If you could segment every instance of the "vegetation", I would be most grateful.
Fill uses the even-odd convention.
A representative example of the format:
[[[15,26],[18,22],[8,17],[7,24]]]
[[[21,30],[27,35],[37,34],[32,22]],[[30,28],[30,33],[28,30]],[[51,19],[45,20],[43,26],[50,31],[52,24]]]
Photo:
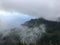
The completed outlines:
[[[22,25],[28,26],[30,28],[37,27],[41,24],[45,24],[46,26],[46,33],[44,33],[44,36],[43,34],[41,38],[37,40],[36,45],[60,45],[60,22],[53,21],[49,21],[42,18],[39,19],[33,19],[29,21],[28,21],[24,24]],[[20,39],[21,41],[21,39],[18,33],[19,31],[14,30],[16,29],[11,29],[11,31],[8,35],[3,37],[3,34],[0,34],[0,45],[28,45],[24,43],[21,43]],[[29,44],[32,45],[34,44]],[[27,43],[28,43],[28,42],[27,41]]]
[[[60,45],[60,22],[58,21],[52,21],[46,20],[42,18],[38,18],[40,19],[32,19],[29,21],[27,21],[25,26],[27,26],[31,28],[32,27],[36,27],[37,25],[37,27],[41,24],[45,24],[46,26],[46,32],[47,32],[44,36],[43,35],[41,39],[37,41],[38,44],[36,45]],[[32,25],[29,25],[30,24]]]

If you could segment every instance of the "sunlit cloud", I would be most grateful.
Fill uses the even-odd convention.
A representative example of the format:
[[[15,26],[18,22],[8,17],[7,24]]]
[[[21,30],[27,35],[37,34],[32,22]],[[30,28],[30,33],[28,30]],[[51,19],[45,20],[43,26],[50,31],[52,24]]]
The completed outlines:
[[[8,12],[11,12],[12,14],[12,12],[16,12],[25,14],[38,18],[38,17],[42,17],[50,20],[56,20],[59,16],[60,18],[60,0],[0,0],[1,4],[0,2],[0,10],[4,10]],[[15,14],[17,13],[14,13],[14,15]],[[4,12],[4,14],[5,14],[5,13]],[[8,13],[8,14],[9,14],[10,13]]]
[[[5,10],[8,12],[9,11],[12,11],[10,12],[15,11],[16,11],[16,12],[25,14],[35,17],[43,17],[47,19],[53,20],[58,17],[60,16],[60,0],[0,0],[1,4],[0,2],[0,9]],[[5,13],[4,12],[4,14],[5,14]],[[8,14],[9,14],[10,13],[8,13]]]
[[[34,17],[24,14],[13,11],[11,12],[12,11],[0,10],[0,29],[6,29],[8,26],[8,28],[12,28],[20,26],[20,24],[22,24],[26,21],[32,19]]]
[[[0,10],[0,15],[10,15],[12,13],[2,10]]]

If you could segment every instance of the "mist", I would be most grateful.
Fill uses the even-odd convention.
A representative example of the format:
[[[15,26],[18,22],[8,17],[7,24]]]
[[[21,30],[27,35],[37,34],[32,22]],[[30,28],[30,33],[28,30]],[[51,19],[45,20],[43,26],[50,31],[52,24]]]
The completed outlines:
[[[12,41],[14,41],[14,44],[15,44],[15,42],[17,43],[17,41],[16,40],[14,41],[14,37],[12,37],[12,34],[13,36],[18,36],[19,37],[18,39],[19,39],[20,43],[27,44],[27,45],[30,45],[30,44],[36,44],[39,39],[42,37],[43,33],[46,33],[46,31],[45,31],[46,29],[45,29],[45,24],[41,24],[39,27],[30,28],[28,26],[24,26],[20,24],[24,24],[27,21],[31,20],[31,19],[35,19],[34,17],[19,13],[11,13],[11,12],[8,13],[4,11],[0,11],[4,13],[0,13],[0,35],[1,37],[0,37],[0,44],[3,44],[8,41],[6,41],[7,39],[3,40],[4,38],[6,38],[9,36],[8,40],[10,40],[12,44],[13,43]],[[4,41],[5,41],[5,42]],[[10,43],[10,42],[9,43]],[[27,43],[28,42],[28,43]]]
[[[36,44],[39,39],[41,38],[44,33],[46,33],[46,29],[44,24],[42,24],[38,27],[30,28],[23,26],[22,30],[20,32],[21,36],[20,34],[21,41],[24,45],[25,42],[27,45],[33,44]],[[28,43],[27,44],[27,42],[28,42]]]
[[[47,19],[50,20],[56,21],[59,16],[60,18],[60,0],[0,0],[1,4],[0,5],[1,6],[0,9],[2,10],[11,11],[15,11],[21,13],[27,14],[28,15],[33,16],[37,18],[42,17]]]
[[[39,27],[29,28],[27,26],[23,26],[21,25],[20,27],[16,27],[8,30],[5,30],[1,32],[0,30],[1,34],[0,35],[2,36],[0,37],[1,39],[0,39],[0,44],[4,44],[4,43],[7,42],[8,44],[16,44],[19,41],[19,43],[26,44],[26,45],[30,45],[30,44],[36,45],[37,43],[43,35],[46,33],[46,28],[45,28],[45,24],[41,24]],[[7,39],[4,40],[4,38],[7,38]],[[6,40],[8,39],[9,41],[8,42]],[[17,38],[15,38],[16,36]],[[18,39],[17,41],[16,39]],[[14,41],[14,42],[11,42]],[[8,38],[8,37],[10,37]],[[4,41],[6,41],[4,42]],[[3,42],[1,43],[1,42]],[[9,42],[9,43],[8,43]],[[28,42],[28,43],[27,43]]]
[[[18,14],[14,13],[16,14],[10,13],[9,15],[8,13],[6,14],[2,13],[1,15],[0,13],[0,31],[13,28],[18,27],[25,22],[31,19],[32,17],[27,15],[21,14],[22,13]]]
[[[52,36],[53,35],[57,37],[58,37],[57,33],[56,32],[59,32],[60,34],[59,30],[60,30],[59,26],[60,28],[59,24],[60,26],[60,0],[0,0],[0,44],[2,45],[6,45],[4,44],[8,45],[13,44],[11,45],[15,44],[13,45],[17,44],[21,45],[19,44],[23,45],[21,44],[32,45],[36,45],[37,42],[41,40],[42,37],[46,36],[45,34],[47,34],[47,37],[48,39],[47,40],[51,41],[49,40]],[[27,22],[30,21],[32,21],[27,25],[31,24],[29,25],[34,25],[31,27],[21,25]],[[41,19],[41,20],[40,22],[40,18],[43,18],[45,19]],[[53,42],[56,43],[54,41],[56,40],[52,41],[53,44]],[[48,33],[45,31],[48,30],[48,32]],[[49,43],[51,42],[46,41]],[[51,29],[51,32],[49,32],[50,31]],[[43,40],[45,41],[44,38]],[[56,24],[56,28],[55,26]],[[34,26],[36,27],[33,27]],[[58,31],[57,30],[58,28]],[[55,40],[55,37],[54,38]]]

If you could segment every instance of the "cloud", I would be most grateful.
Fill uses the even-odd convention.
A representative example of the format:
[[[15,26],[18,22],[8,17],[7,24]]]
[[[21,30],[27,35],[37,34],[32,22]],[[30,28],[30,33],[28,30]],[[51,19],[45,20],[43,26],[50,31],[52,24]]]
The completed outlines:
[[[34,17],[27,15],[20,13],[16,12],[12,12],[3,10],[0,10],[0,31],[4,31],[4,29],[9,29],[13,28],[20,27],[20,25],[24,23],[24,22],[29,20]]]
[[[60,17],[60,0],[0,0],[1,4],[0,5],[0,9],[3,9],[9,11],[16,11],[17,12],[26,14],[31,15],[37,17],[43,17],[47,19],[53,19],[53,20],[57,18],[58,17]]]

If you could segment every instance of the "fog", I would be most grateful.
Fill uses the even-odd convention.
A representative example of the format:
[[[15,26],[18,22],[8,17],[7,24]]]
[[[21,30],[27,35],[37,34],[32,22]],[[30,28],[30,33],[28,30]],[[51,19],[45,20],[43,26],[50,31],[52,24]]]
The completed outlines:
[[[17,36],[18,35],[20,39],[20,42],[24,44],[25,43],[28,45],[32,44],[36,44],[39,39],[40,39],[44,32],[45,33],[46,33],[45,29],[45,25],[43,24],[42,23],[39,27],[29,28],[27,27],[29,26],[24,26],[20,24],[24,24],[27,20],[28,21],[32,19],[35,19],[35,17],[34,17],[20,13],[14,12],[10,13],[12,12],[2,11],[0,11],[0,36],[2,33],[2,36],[0,38],[0,45],[2,41],[2,44],[4,44],[4,39],[3,41],[4,38],[9,36],[8,41],[10,38],[10,40],[13,44],[12,40],[13,41],[15,42],[17,40],[14,41],[14,38],[10,36],[13,35],[13,36],[16,35]],[[6,43],[6,40],[5,41]],[[9,43],[10,43],[10,42],[9,41]],[[28,43],[27,44],[27,42],[28,42]]]
[[[26,15],[23,14],[19,13],[21,14],[11,13],[10,14],[6,13],[4,15],[4,11],[1,15],[0,13],[0,31],[2,31],[4,29],[8,29],[18,27],[25,22],[31,19],[33,17]]]
[[[39,25],[41,26],[30,28],[26,26],[24,26],[20,25],[25,23],[25,22],[30,20],[31,19],[40,18],[41,17],[47,20],[58,21],[60,21],[57,19],[60,19],[60,0],[0,0],[0,33],[3,34],[0,38],[0,44],[2,42],[3,45],[5,42],[9,42],[10,44],[10,42],[14,43],[12,42],[16,43],[16,41],[15,37],[18,36],[19,37],[18,40],[22,43],[24,44],[25,43],[28,45],[32,44],[31,43],[35,45],[38,40],[40,40],[40,39],[43,35],[44,34],[46,33],[46,25],[44,24]],[[5,40],[9,39],[8,40],[8,41]],[[10,38],[7,38],[8,37]]]
[[[60,0],[0,0],[1,4],[0,2],[0,9],[8,11],[15,11],[21,13],[27,14],[33,16],[37,18],[38,17],[43,17],[49,20],[55,20],[56,21],[59,16],[60,18]]]
[[[31,28],[25,27],[24,26],[20,32],[20,35],[21,41],[24,45],[24,43],[29,44],[27,45],[32,44],[36,44],[39,39],[40,41],[40,39],[45,32],[46,34],[46,29],[44,24],[42,24],[38,27]],[[29,43],[27,43],[27,42],[28,42]]]
[[[24,44],[25,43],[28,45],[32,44],[36,44],[39,39],[40,39],[44,32],[45,33],[46,33],[45,29],[45,25],[43,24],[42,23],[39,27],[29,28],[27,27],[29,26],[24,26],[20,24],[24,24],[27,20],[28,21],[32,19],[34,19],[34,17],[22,14],[19,13],[19,15],[17,15],[13,13],[11,13],[13,15],[10,15],[10,13],[8,15],[5,13],[7,15],[1,14],[0,17],[0,36],[2,33],[2,36],[0,38],[0,45],[2,41],[2,44],[4,44],[4,39],[3,41],[4,38],[9,36],[8,41],[10,38],[10,40],[13,44],[12,40],[13,42],[14,40],[14,42],[15,44],[16,39],[15,42],[14,39],[14,38],[11,37],[12,34],[13,36],[16,35],[17,36],[18,35],[20,39],[20,42]],[[6,43],[6,40],[5,41]],[[9,41],[9,43],[10,43],[10,42]],[[27,42],[28,42],[28,43],[27,44]]]
[[[2,32],[0,31],[1,32],[0,34],[1,37],[0,37],[0,44],[4,44],[6,42],[7,44],[16,44],[19,41],[20,43],[22,43],[22,44],[26,44],[26,45],[34,44],[34,45],[37,44],[37,43],[40,39],[46,32],[45,24],[41,24],[39,27],[29,28],[25,26],[20,27],[20,28],[18,27],[18,28],[14,28],[9,30],[4,30],[4,31],[2,31]],[[4,38],[7,38],[7,39],[4,40]],[[7,37],[9,37],[8,39]],[[16,39],[18,39],[17,41]],[[8,42],[6,40],[8,40]],[[13,40],[14,42],[12,42]],[[17,37],[17,38],[14,37]],[[6,41],[4,42],[4,41]],[[10,42],[8,43],[8,42]],[[2,34],[2,35],[1,34]],[[1,43],[2,42],[2,43]],[[28,42],[28,43],[27,43]]]

